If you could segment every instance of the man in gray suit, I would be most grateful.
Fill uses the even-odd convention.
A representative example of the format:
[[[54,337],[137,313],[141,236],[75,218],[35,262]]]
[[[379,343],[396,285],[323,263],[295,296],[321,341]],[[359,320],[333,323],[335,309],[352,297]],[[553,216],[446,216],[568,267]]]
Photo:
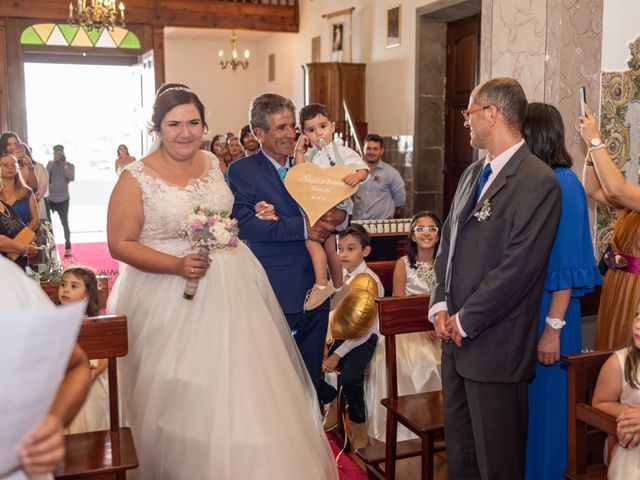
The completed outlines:
[[[527,381],[534,376],[536,353],[536,326],[548,258],[561,213],[561,193],[552,170],[530,152],[522,137],[521,130],[527,107],[527,99],[519,83],[511,78],[496,78],[477,86],[471,93],[468,109],[463,112],[473,148],[488,150],[487,157],[470,165],[462,175],[449,214],[442,231],[440,248],[435,261],[435,282],[431,292],[430,318],[435,324],[436,335],[443,340],[442,372],[445,418],[445,433],[449,467],[455,479],[512,480],[523,478],[527,435]]]

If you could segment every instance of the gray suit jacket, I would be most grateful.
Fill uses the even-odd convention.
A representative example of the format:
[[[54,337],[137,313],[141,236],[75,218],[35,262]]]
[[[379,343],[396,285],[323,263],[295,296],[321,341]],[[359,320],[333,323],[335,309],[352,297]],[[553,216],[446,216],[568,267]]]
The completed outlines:
[[[505,165],[478,203],[474,202],[478,178],[483,166],[483,160],[476,161],[465,170],[458,185],[449,215],[443,227],[440,246],[435,263],[435,282],[431,292],[431,304],[445,301],[449,314],[459,313],[462,327],[468,336],[459,348],[452,342],[443,343],[443,353],[454,357],[457,371],[463,377],[477,381],[507,383],[523,381],[532,377],[535,369],[536,349],[536,328],[548,259],[561,213],[561,192],[553,171],[531,152],[525,143]],[[490,202],[491,216],[484,221],[480,221],[473,215],[483,207],[486,198]]]

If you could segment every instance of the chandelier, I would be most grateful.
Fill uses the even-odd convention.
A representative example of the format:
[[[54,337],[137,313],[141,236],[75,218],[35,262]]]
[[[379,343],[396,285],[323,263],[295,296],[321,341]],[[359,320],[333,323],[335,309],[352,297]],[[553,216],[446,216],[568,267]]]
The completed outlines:
[[[84,26],[88,30],[103,28],[112,31],[117,27],[125,27],[125,6],[121,0],[116,10],[116,0],[77,0],[77,6],[74,12],[73,2],[69,2],[69,12],[68,23],[79,27]]]
[[[238,67],[242,66],[243,69],[247,69],[249,65],[249,58],[250,54],[248,49],[245,49],[244,54],[244,60],[239,60],[238,57],[239,57],[237,43],[237,37],[234,30],[231,37],[231,52],[232,58],[229,60],[223,60],[224,54],[223,50],[221,50],[217,53],[220,59],[220,65],[222,69],[226,69],[230,65],[234,73]]]

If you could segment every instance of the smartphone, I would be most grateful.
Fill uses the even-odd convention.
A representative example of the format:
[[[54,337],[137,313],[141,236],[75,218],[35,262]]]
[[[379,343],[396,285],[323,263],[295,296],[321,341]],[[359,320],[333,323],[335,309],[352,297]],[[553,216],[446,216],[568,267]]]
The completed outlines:
[[[586,89],[583,85],[579,90],[580,104],[580,113],[581,117],[586,115],[586,110],[585,108],[587,103],[586,96]]]

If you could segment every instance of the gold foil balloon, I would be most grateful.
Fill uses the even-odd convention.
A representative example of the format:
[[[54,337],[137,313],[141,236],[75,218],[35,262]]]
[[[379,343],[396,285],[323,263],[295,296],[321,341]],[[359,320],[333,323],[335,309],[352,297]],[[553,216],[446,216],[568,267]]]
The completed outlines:
[[[378,285],[374,278],[370,275],[366,273],[361,273],[354,276],[349,285],[351,289],[351,293],[341,302],[330,318],[330,330],[331,336],[335,339],[342,339],[346,340],[358,338],[366,333],[371,327],[377,316],[377,308],[375,301],[378,295]]]

